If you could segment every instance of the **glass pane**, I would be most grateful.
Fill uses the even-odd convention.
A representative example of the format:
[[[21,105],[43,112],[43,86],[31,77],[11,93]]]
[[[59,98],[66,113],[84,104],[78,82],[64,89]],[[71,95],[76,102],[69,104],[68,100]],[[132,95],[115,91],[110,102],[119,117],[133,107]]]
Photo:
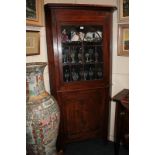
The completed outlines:
[[[99,25],[88,25],[65,25],[61,27],[61,33],[62,53],[63,74],[63,78],[64,82],[74,82],[79,81],[94,80],[103,79],[103,46],[104,46],[102,42],[103,38],[103,27]]]

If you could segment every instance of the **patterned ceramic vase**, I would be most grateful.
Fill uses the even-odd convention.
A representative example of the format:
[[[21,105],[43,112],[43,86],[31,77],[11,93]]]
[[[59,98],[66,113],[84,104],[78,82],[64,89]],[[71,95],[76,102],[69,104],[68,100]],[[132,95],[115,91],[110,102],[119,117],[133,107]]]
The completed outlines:
[[[26,125],[26,147],[28,155],[56,155],[56,141],[58,133],[58,130],[60,118],[60,113],[58,105],[56,101],[53,96],[49,95],[49,93],[45,91],[43,73],[44,69],[47,64],[48,63],[38,62],[36,63],[27,63],[26,66],[26,89],[27,87],[26,94],[27,101],[26,110],[26,118],[27,116]]]

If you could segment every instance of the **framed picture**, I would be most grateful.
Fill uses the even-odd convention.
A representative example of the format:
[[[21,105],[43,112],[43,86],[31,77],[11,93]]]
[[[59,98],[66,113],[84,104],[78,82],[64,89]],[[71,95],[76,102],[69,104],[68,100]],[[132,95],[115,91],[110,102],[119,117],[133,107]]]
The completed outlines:
[[[119,24],[118,27],[118,56],[129,56],[129,24]]]
[[[40,53],[40,32],[38,31],[33,31],[27,30],[26,33],[26,56],[37,55],[41,54]]]
[[[129,19],[129,0],[118,0],[118,21],[120,22],[127,21],[128,23]]]
[[[39,26],[43,26],[43,0],[26,0],[26,25]]]

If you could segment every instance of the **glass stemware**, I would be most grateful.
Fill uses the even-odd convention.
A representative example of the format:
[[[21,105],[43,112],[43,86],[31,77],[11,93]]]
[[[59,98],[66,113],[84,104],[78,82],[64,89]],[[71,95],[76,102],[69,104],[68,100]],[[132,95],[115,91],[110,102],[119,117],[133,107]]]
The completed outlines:
[[[72,73],[72,77],[73,81],[77,81],[79,77],[78,73],[74,71],[76,70],[73,69],[71,75]]]
[[[82,53],[79,52],[78,55],[78,62],[81,63],[82,63]]]
[[[92,68],[90,66],[89,70],[89,74],[88,72],[90,80],[92,80],[94,74]]]
[[[86,60],[86,62],[89,62],[89,55],[90,57],[89,53],[87,53],[85,54]]]
[[[92,59],[93,53],[93,49],[89,49],[90,61],[91,62],[93,61],[93,57]]]
[[[99,55],[97,51],[95,51],[95,62],[98,62],[98,59]]]
[[[87,80],[88,72],[86,69],[84,72],[84,80]]]
[[[70,74],[68,69],[66,69],[64,75],[66,83],[67,82],[69,82],[69,78]]]
[[[72,51],[71,54],[71,63],[75,63],[75,51]]]
[[[67,56],[65,52],[63,55],[63,63],[67,63]]]
[[[99,79],[101,79],[103,76],[102,69],[100,68],[98,68],[97,74]]]

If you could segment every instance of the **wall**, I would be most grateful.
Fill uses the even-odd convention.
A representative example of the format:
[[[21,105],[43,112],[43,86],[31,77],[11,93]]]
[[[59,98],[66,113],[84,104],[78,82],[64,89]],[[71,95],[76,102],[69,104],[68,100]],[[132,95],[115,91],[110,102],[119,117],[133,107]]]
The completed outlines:
[[[46,40],[45,27],[37,27],[27,26],[26,29],[29,30],[36,30],[40,31],[40,55],[31,56],[27,56],[26,59],[27,64],[29,62],[47,62],[47,51]],[[44,75],[45,87],[48,92],[50,92],[49,80],[48,67],[46,66],[44,71]]]
[[[125,88],[129,88],[129,57],[127,57],[117,56],[117,30],[118,26],[117,19],[117,11],[115,11],[113,15],[113,42],[112,59],[112,95],[110,96],[113,96],[121,90]],[[111,112],[110,119],[110,123],[109,140],[113,141],[114,137],[114,129],[115,111],[115,102],[112,101],[111,104],[111,109],[110,114]]]
[[[112,96],[114,95],[122,89],[130,87],[129,86],[129,58],[127,57],[123,57],[117,56],[117,11],[115,11],[113,15],[113,38],[112,57]],[[31,29],[39,30],[41,34],[40,39],[41,39],[40,44],[41,51],[40,55],[36,56],[28,56],[26,61],[28,62],[43,61],[47,62],[47,51],[46,40],[45,27],[37,28],[28,26],[25,28],[33,30]],[[59,3],[74,3],[93,4],[112,5],[117,5],[117,0],[89,0],[89,2],[86,0],[59,0]],[[113,142],[114,131],[115,107],[115,103],[113,102],[111,102],[110,117],[109,136],[108,136],[110,141],[111,139]],[[48,73],[48,67],[46,67],[45,70],[44,74],[45,82],[45,86],[47,91],[50,92],[49,82]],[[58,3],[58,1],[56,0],[44,0],[44,3]]]

